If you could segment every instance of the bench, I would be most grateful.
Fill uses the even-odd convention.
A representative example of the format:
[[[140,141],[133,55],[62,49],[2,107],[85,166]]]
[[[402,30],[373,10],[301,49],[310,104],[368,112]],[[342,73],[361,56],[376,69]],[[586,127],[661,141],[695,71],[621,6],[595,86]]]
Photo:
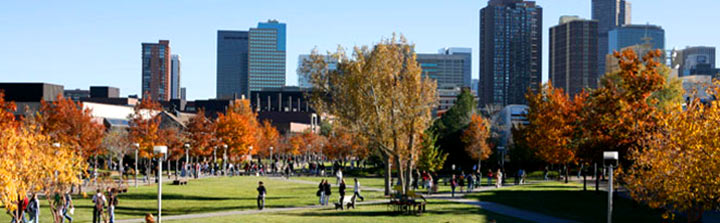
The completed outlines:
[[[173,185],[185,185],[187,184],[187,180],[185,179],[177,179],[179,180],[174,180],[172,184]]]

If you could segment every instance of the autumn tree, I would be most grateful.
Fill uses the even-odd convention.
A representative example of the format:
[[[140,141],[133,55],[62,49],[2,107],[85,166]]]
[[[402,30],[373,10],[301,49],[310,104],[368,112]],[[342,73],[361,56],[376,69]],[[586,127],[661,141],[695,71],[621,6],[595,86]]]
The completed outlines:
[[[465,130],[472,120],[472,116],[476,113],[477,102],[476,102],[473,94],[469,88],[463,88],[456,98],[454,105],[444,113],[443,112],[441,117],[435,120],[432,125],[433,131],[437,133],[438,137],[437,143],[439,148],[443,149],[447,154],[452,163],[448,163],[448,165],[454,165],[463,166],[472,165],[475,159],[472,157],[467,155],[466,150],[457,148],[466,148],[467,144],[462,139]]]
[[[68,98],[64,98],[59,94],[54,102],[50,102],[42,101],[39,112],[36,116],[36,123],[42,126],[43,133],[49,136],[52,141],[76,150],[85,158],[94,157],[95,161],[94,169],[97,169],[97,157],[105,152],[101,148],[104,130],[104,125],[93,121],[91,114],[91,109],[82,109],[82,103],[76,103]]]
[[[125,130],[111,130],[104,134],[102,143],[102,147],[106,149],[110,161],[115,157],[118,161],[120,169],[124,168],[124,156],[135,150],[134,149],[130,137],[129,133]]]
[[[130,137],[133,142],[140,146],[137,148],[140,158],[148,159],[144,166],[147,175],[151,166],[150,162],[152,158],[158,158],[161,156],[153,154],[153,147],[159,145],[163,144],[160,128],[161,116],[158,114],[161,112],[161,108],[159,104],[148,96],[142,99],[142,101],[134,107],[134,112],[130,117]],[[139,163],[139,160],[134,161]],[[160,173],[156,176],[159,177]]]
[[[278,130],[271,124],[269,120],[265,120],[260,127],[257,132],[258,134],[257,139],[258,137],[257,148],[257,154],[269,158],[271,153],[270,150],[271,146],[274,150],[278,148],[280,137]]]
[[[411,44],[403,37],[394,37],[384,40],[372,47],[354,47],[352,58],[346,57],[342,49],[330,56],[340,61],[336,69],[330,70],[324,61],[324,57],[313,52],[308,60],[303,63],[302,71],[309,74],[313,89],[311,99],[313,106],[319,113],[332,116],[333,121],[349,128],[352,132],[363,135],[373,147],[384,154],[386,163],[385,193],[389,193],[390,185],[391,160],[394,160],[403,194],[409,190],[412,171],[415,167],[419,152],[421,135],[431,122],[431,110],[435,104],[436,94],[435,95],[436,83],[428,77],[424,77]]]
[[[190,119],[186,124],[186,129],[185,131],[186,137],[190,145],[189,153],[193,156],[208,156],[212,154],[211,143],[213,141],[215,132],[215,123],[211,120],[206,117],[204,110],[200,109],[195,116]]]
[[[367,146],[363,137],[353,133],[347,129],[341,126],[334,126],[330,134],[324,147],[323,153],[330,159],[336,160],[340,160],[344,166],[346,161],[354,157],[359,160],[365,157],[367,152],[366,150]]]
[[[420,147],[420,152],[417,164],[417,169],[433,172],[441,170],[446,160],[447,160],[448,154],[444,152],[439,147],[437,143],[438,137],[434,131],[430,130],[426,130],[424,135],[422,137],[422,141]]]
[[[641,148],[629,150],[629,159],[633,164],[621,178],[626,183],[626,187],[634,199],[646,203],[653,208],[662,208],[667,210],[663,217],[674,217],[674,213],[684,213],[687,217],[687,222],[700,222],[704,212],[717,210],[720,206],[720,179],[716,176],[720,171],[720,141],[717,136],[720,135],[720,128],[716,128],[720,120],[720,104],[716,101],[705,104],[696,99],[689,104],[685,110],[679,107],[669,112],[659,115],[658,127],[661,131],[655,131],[645,135],[640,144]],[[716,96],[720,95],[717,81],[711,95]]]
[[[527,96],[529,110],[527,116],[529,123],[526,129],[527,139],[536,156],[548,163],[553,164],[559,164],[563,165],[567,168],[568,164],[576,162],[577,143],[573,143],[576,130],[580,119],[579,112],[583,107],[585,98],[583,93],[578,94],[573,101],[569,97],[562,89],[554,88],[551,82],[543,85],[541,92],[535,93],[530,92]],[[565,181],[568,182],[568,172],[565,168]]]
[[[461,139],[465,146],[465,150],[469,156],[473,159],[478,160],[478,170],[480,169],[482,160],[485,160],[489,158],[492,151],[488,142],[488,138],[490,137],[490,128],[488,120],[477,114],[473,114],[470,122],[467,127],[463,132]]]
[[[250,147],[257,145],[258,139],[258,135],[257,133],[259,126],[256,113],[252,111],[249,101],[245,99],[238,100],[235,100],[227,109],[225,114],[219,114],[215,128],[216,136],[221,146],[227,145],[227,151],[223,151],[223,154],[227,154],[227,158],[231,157],[236,158],[243,157],[247,155],[251,155],[251,152]],[[224,167],[227,161],[223,159]]]

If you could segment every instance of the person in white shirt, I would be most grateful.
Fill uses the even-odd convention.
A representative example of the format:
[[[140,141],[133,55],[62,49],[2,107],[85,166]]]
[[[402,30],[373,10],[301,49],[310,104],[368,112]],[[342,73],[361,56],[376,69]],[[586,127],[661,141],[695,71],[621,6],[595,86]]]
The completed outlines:
[[[93,223],[101,223],[102,221],[102,215],[103,211],[106,201],[106,199],[104,195],[99,188],[96,193],[92,198],[92,199],[94,206],[93,219]]]
[[[343,178],[343,176],[342,169],[338,169],[337,173],[336,171],[336,175],[337,185],[339,186],[341,181]]]
[[[354,195],[352,195],[361,199],[361,201],[364,201],[364,197],[360,195],[360,184],[357,178],[354,178]]]

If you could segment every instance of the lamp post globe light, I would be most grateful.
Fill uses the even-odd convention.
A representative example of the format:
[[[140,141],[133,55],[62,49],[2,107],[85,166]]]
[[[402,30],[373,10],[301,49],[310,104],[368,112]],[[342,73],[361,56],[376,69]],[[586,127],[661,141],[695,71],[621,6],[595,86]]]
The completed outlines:
[[[160,155],[158,159],[158,167],[157,171],[158,179],[158,201],[157,199],[158,211],[157,215],[158,217],[158,223],[162,222],[161,221],[162,196],[162,163],[163,155],[168,153],[167,152],[167,146],[164,146],[160,145],[158,146],[154,146],[153,149],[154,154]]]
[[[190,145],[189,143],[185,143],[184,145],[186,158],[185,165],[183,167],[185,171],[185,175],[183,176],[187,176],[189,173],[189,168],[188,168],[190,164],[189,163],[189,151]]]
[[[607,167],[609,171],[608,192],[608,205],[607,222],[610,223],[612,222],[613,194],[613,169],[618,166],[619,155],[617,151],[604,151],[603,154],[603,159],[605,167]]]
[[[134,180],[135,186],[137,189],[138,185],[137,179],[138,167],[138,159],[139,145],[140,147],[139,143],[133,143],[133,145],[135,148],[135,162],[134,167],[135,165],[134,172]]]

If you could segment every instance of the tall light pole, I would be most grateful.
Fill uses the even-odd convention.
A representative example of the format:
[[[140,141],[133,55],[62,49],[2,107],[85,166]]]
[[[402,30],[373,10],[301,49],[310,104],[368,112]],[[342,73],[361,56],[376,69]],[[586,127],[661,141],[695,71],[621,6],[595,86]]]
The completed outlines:
[[[158,159],[158,169],[157,169],[159,177],[158,178],[158,196],[157,200],[158,212],[157,214],[158,218],[158,223],[161,223],[161,219],[162,197],[162,165],[163,155],[167,153],[167,146],[154,146],[153,149],[154,153],[160,155]]]
[[[189,169],[188,171],[189,161],[189,152],[190,144],[186,143],[184,145],[185,149],[186,159],[185,166],[184,164],[183,168],[185,171],[185,176],[189,175]]]
[[[222,166],[223,172],[223,176],[227,176],[227,152],[228,146],[227,144],[223,144],[223,168]]]
[[[619,156],[617,151],[606,151],[604,152],[603,153],[604,163],[606,167],[607,167],[609,171],[608,192],[608,205],[607,222],[610,223],[612,222],[613,194],[613,170],[618,164],[618,162]]]
[[[135,143],[132,145],[136,148],[135,153],[135,162],[134,167],[135,165],[134,174],[134,180],[135,186],[137,189],[138,185],[137,179],[138,167],[138,159],[139,145],[140,147],[139,143]]]

